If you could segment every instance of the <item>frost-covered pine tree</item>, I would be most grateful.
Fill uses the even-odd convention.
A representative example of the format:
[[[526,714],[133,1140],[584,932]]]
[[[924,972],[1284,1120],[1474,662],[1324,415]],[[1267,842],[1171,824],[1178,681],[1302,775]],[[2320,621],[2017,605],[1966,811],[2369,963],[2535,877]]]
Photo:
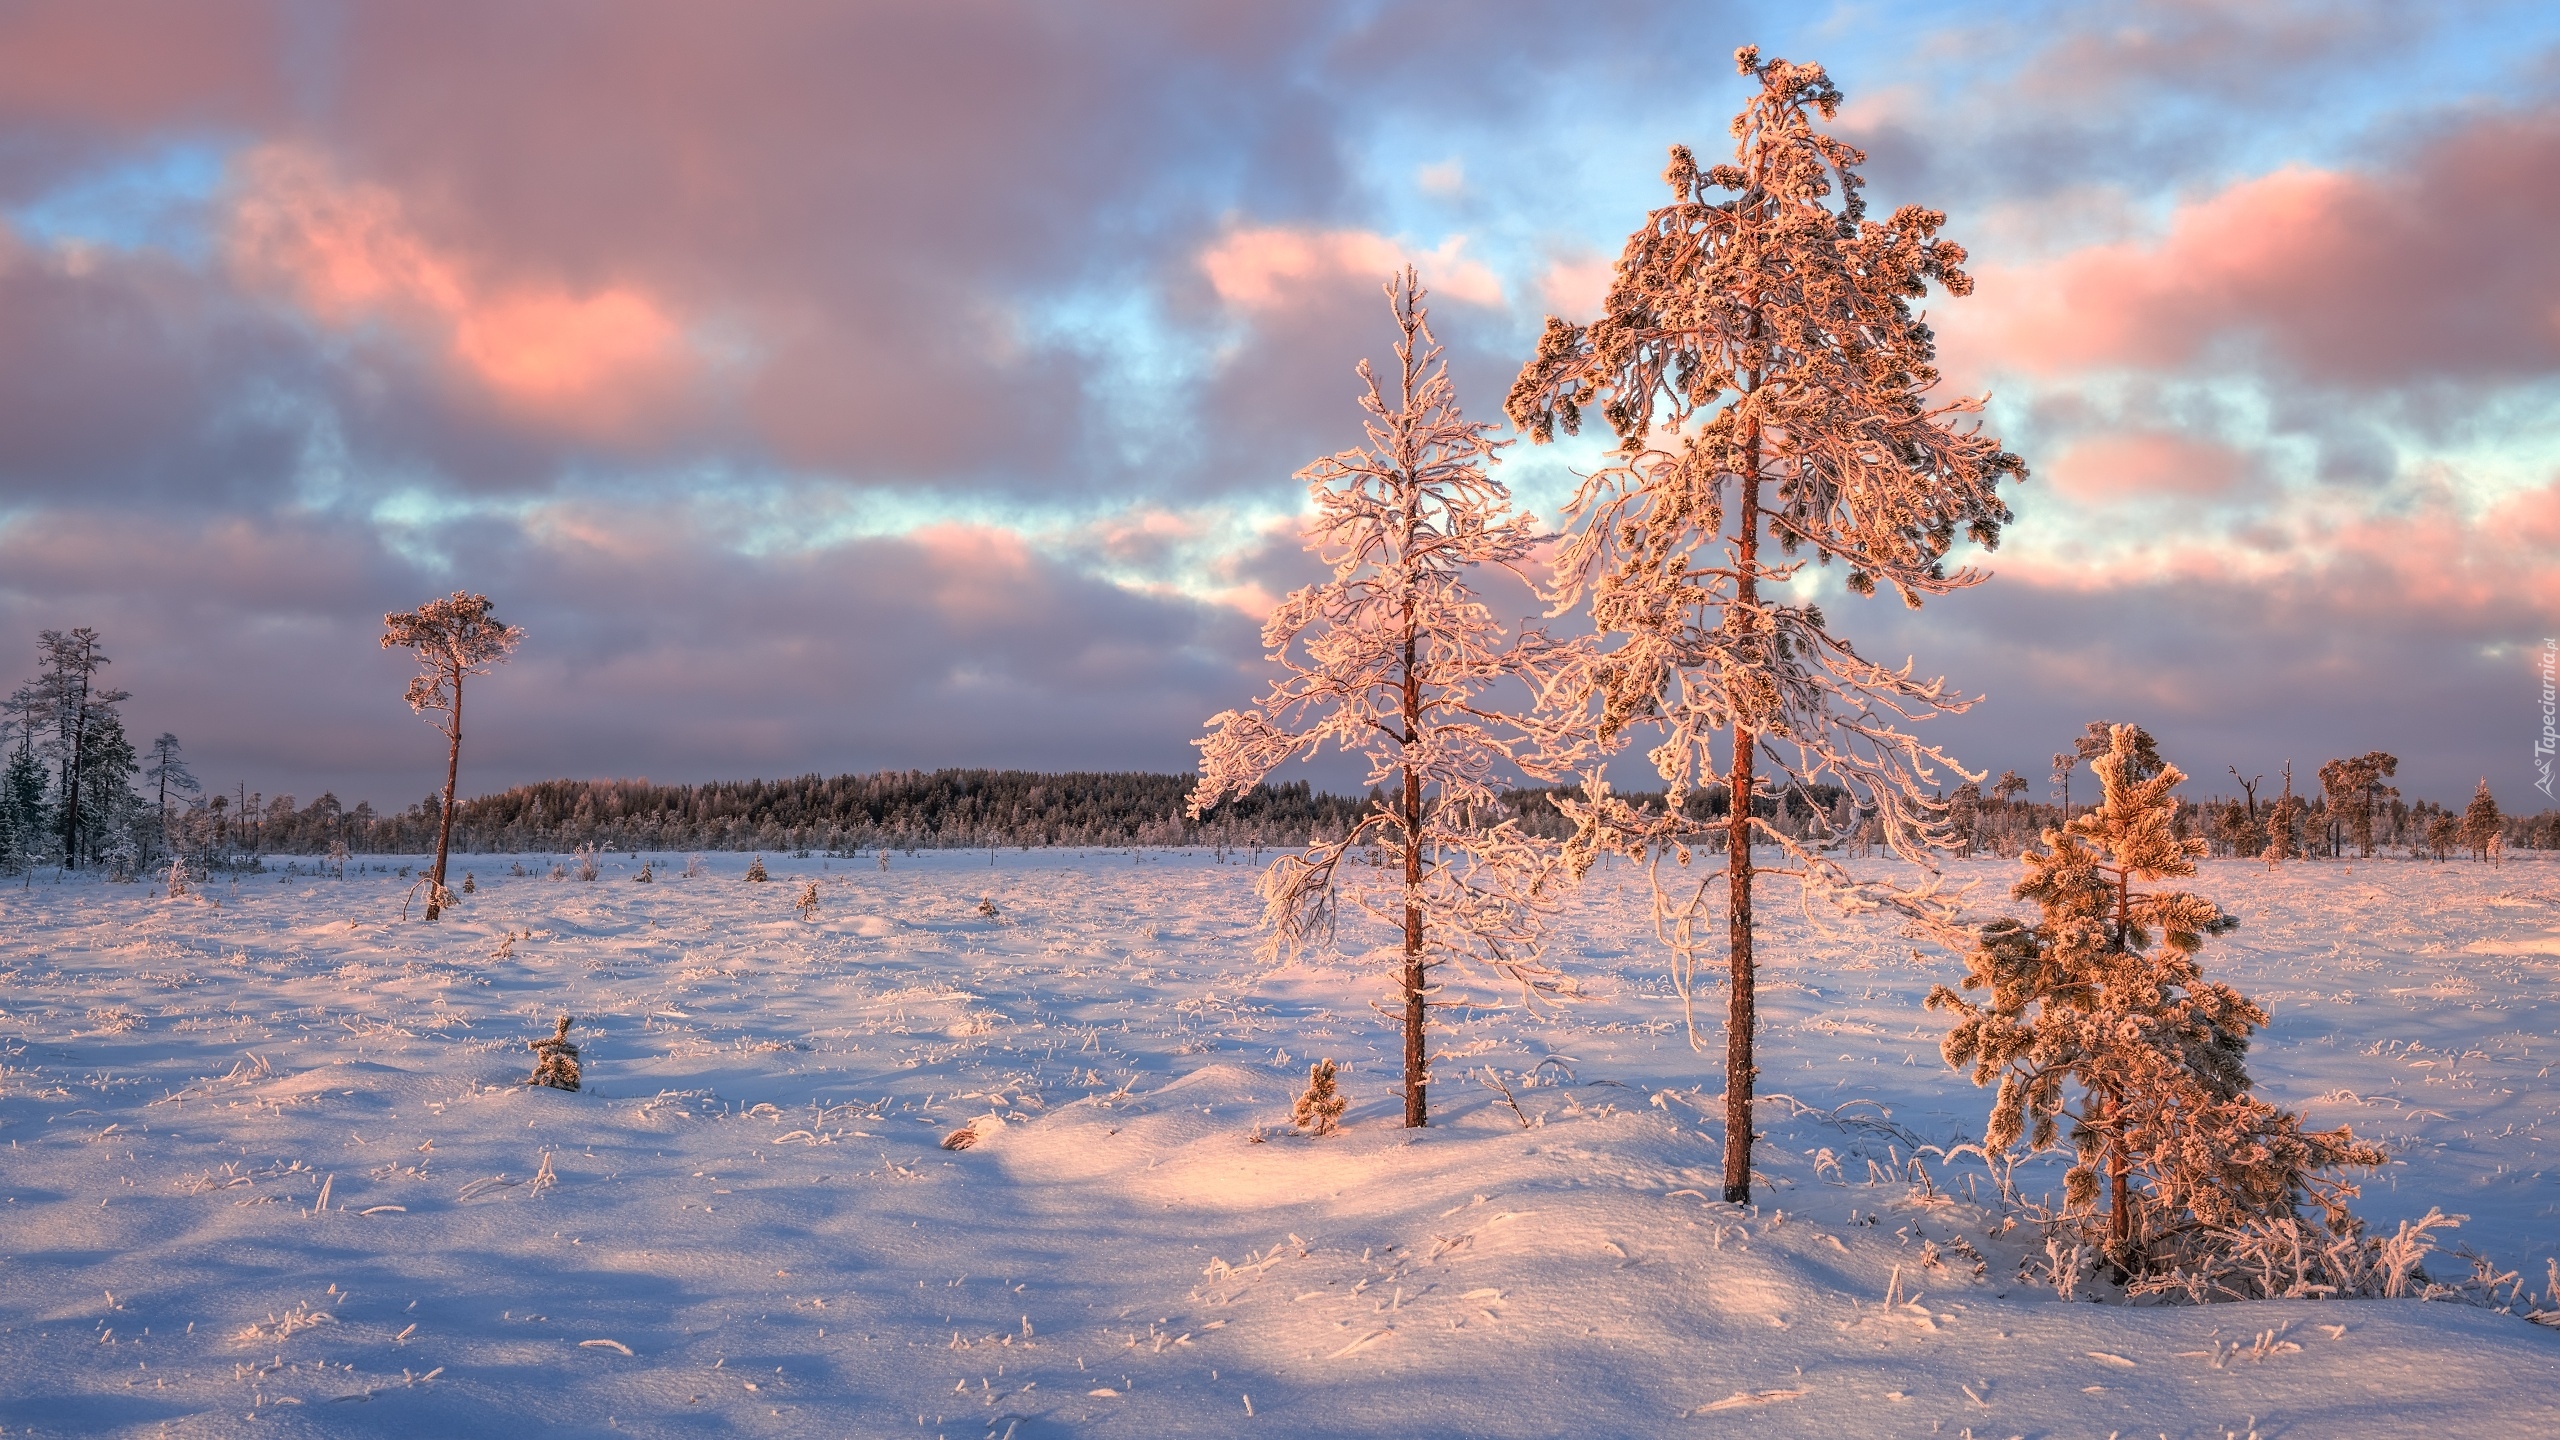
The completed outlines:
[[[1730,976],[1724,1199],[1748,1201],[1754,1081],[1753,845],[1774,847],[1778,872],[1840,899],[1927,907],[1926,887],[1897,894],[1855,884],[1838,865],[1756,813],[1763,798],[1824,779],[1850,792],[1897,856],[1924,862],[1950,841],[1938,770],[1978,780],[1904,731],[1905,723],[1970,705],[1935,681],[1861,655],[1793,585],[1807,563],[1841,561],[1852,595],[1888,588],[1912,606],[1985,578],[1946,562],[1960,536],[1990,547],[2010,517],[1997,486],[2026,467],[1972,421],[1981,399],[1935,400],[1934,336],[1913,305],[1933,281],[1955,296],[1971,292],[1961,247],[1936,237],[1945,216],[1915,205],[1875,220],[1861,197],[1863,153],[1813,125],[1836,116],[1842,95],[1819,66],[1767,60],[1745,47],[1736,62],[1761,88],[1734,121],[1735,160],[1702,169],[1686,147],[1674,147],[1665,177],[1673,198],[1628,239],[1598,321],[1578,326],[1553,318],[1508,399],[1510,418],[1543,442],[1596,406],[1619,441],[1610,462],[1583,480],[1557,562],[1559,606],[1585,605],[1600,642],[1560,671],[1546,693],[1604,750],[1626,746],[1640,730],[1659,737],[1648,756],[1668,793],[1660,810],[1636,810],[1595,782],[1573,809],[1577,866],[1605,848],[1653,860],[1657,919],[1683,978],[1708,948],[1712,881],[1722,873]],[[1724,858],[1694,881],[1668,882],[1660,860],[1713,844]],[[1722,778],[1723,818],[1691,820],[1687,800]]]
[[[2306,1132],[2297,1117],[2252,1096],[2244,1062],[2249,1035],[2269,1021],[2265,1011],[2237,991],[2205,977],[2195,957],[2205,940],[2237,924],[2212,902],[2191,892],[2151,888],[2157,881],[2191,876],[2207,842],[2173,833],[2181,771],[2164,763],[2143,779],[2134,726],[2118,725],[2108,751],[2090,762],[2103,790],[2098,805],[2043,835],[2044,850],[2027,852],[2015,895],[2038,905],[2036,923],[2000,919],[1981,928],[1962,988],[1990,992],[1979,1006],[1942,984],[1925,1001],[1958,1017],[1941,1048],[1948,1063],[1996,1089],[1984,1148],[2003,1153],[2024,1139],[2037,1150],[2056,1146],[2059,1120],[2069,1119],[2076,1160],[2065,1178],[2065,1218],[2085,1226],[2114,1266],[2130,1275],[2195,1261],[2198,1234],[2253,1224],[2314,1219],[2333,1233],[2353,1233],[2344,1202],[2355,1190],[2330,1173],[2341,1166],[2380,1164],[2383,1154],[2346,1131]]]
[[[523,629],[498,621],[487,596],[457,591],[452,596],[427,602],[416,611],[387,614],[381,644],[384,649],[403,648],[412,651],[421,672],[409,682],[406,698],[415,713],[441,717],[431,721],[449,741],[448,771],[442,792],[436,854],[429,880],[425,919],[437,921],[447,894],[444,884],[451,837],[462,728],[463,682],[467,677],[485,675],[511,655],[523,638]]]
[[[1478,566],[1519,567],[1534,545],[1533,517],[1512,510],[1508,490],[1488,473],[1498,454],[1492,425],[1465,419],[1428,323],[1424,291],[1411,267],[1385,285],[1397,331],[1395,375],[1385,383],[1362,361],[1367,442],[1301,469],[1315,509],[1306,544],[1332,567],[1332,579],[1291,593],[1265,622],[1264,647],[1282,674],[1256,706],[1211,717],[1189,811],[1196,821],[1223,800],[1248,793],[1279,765],[1332,747],[1367,758],[1369,785],[1388,787],[1340,836],[1278,859],[1258,882],[1274,957],[1330,935],[1346,882],[1357,907],[1396,929],[1407,1126],[1427,1125],[1426,1016],[1438,971],[1451,962],[1471,963],[1540,994],[1560,983],[1541,956],[1553,846],[1526,835],[1499,801],[1508,771],[1541,763],[1524,725],[1493,708],[1495,687],[1528,671],[1548,650],[1538,635],[1508,637],[1469,582]],[[1385,856],[1382,869],[1346,875],[1343,858],[1373,845]]]
[[[2489,861],[2500,845],[2503,817],[2483,776],[2459,823],[2459,838],[2478,860]]]

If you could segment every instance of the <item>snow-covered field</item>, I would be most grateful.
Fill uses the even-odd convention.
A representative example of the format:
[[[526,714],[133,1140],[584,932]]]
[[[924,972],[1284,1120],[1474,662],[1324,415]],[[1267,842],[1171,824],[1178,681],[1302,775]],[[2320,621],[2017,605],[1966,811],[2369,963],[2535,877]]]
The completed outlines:
[[[1818,937],[1784,904],[1767,945],[1764,1202],[1750,1214],[1716,1202],[1720,1056],[1688,1048],[1630,871],[1597,875],[1567,917],[1567,959],[1590,998],[1551,1016],[1453,1009],[1439,1033],[1433,1129],[1400,1129],[1381,976],[1348,961],[1268,972],[1253,963],[1252,870],[1198,853],[973,852],[855,862],[767,858],[775,883],[743,884],[744,856],[640,886],[623,856],[595,884],[546,880],[548,858],[468,857],[479,888],[438,926],[402,922],[398,875],[248,877],[185,900],[79,880],[0,889],[0,1425],[10,1434],[555,1433],[998,1436],[1344,1435],[2547,1436],[2560,1432],[2560,1332],[2480,1308],[2399,1301],[2144,1308],[2064,1302],[2019,1281],[2020,1233],[1996,1238],[1978,1163],[1907,1168],[1914,1150],[1978,1133],[1984,1097],[1941,1065],[1921,995],[1960,967],[1876,929]],[[2559,1242],[2560,866],[2218,864],[2200,885],[2244,918],[2213,964],[2278,1015],[2252,1062],[2266,1093],[2391,1143],[2400,1163],[2368,1183],[2365,1211],[2382,1228],[2437,1206],[2472,1217],[2457,1236],[2540,1289]],[[1349,1128],[1323,1141],[1285,1133],[1309,1060],[1344,1062]],[[528,1040],[574,1013],[589,1086],[580,1094],[524,1088]],[[937,1142],[974,1119],[984,1139],[956,1153]],[[792,908],[808,878],[822,882],[813,921]],[[1968,866],[1995,895],[2014,866]]]

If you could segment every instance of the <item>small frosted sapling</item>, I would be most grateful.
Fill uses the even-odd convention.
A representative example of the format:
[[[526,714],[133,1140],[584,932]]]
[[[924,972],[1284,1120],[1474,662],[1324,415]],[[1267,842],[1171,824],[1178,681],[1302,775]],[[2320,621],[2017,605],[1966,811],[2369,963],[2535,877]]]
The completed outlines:
[[[591,843],[579,847],[575,853],[578,860],[577,878],[582,882],[595,882],[599,877],[596,847]]]
[[[634,883],[650,884],[654,882],[652,863],[644,860],[642,869],[634,877]]]
[[[566,1039],[573,1022],[572,1016],[564,1014],[557,1018],[555,1034],[551,1037],[527,1042],[537,1058],[534,1071],[525,1083],[575,1092],[582,1088],[578,1047]]]
[[[467,894],[476,893],[476,878],[472,872],[466,871],[461,888],[462,893]]]
[[[1291,1116],[1294,1124],[1319,1136],[1331,1133],[1338,1128],[1338,1120],[1347,1107],[1347,1100],[1338,1093],[1336,1086],[1336,1066],[1334,1061],[1327,1059],[1311,1064],[1307,1089],[1296,1102]]]
[[[818,882],[810,879],[804,885],[795,903],[795,908],[804,920],[814,920],[819,906],[820,895]]]
[[[753,858],[744,878],[748,883],[764,883],[770,880],[760,854]]]

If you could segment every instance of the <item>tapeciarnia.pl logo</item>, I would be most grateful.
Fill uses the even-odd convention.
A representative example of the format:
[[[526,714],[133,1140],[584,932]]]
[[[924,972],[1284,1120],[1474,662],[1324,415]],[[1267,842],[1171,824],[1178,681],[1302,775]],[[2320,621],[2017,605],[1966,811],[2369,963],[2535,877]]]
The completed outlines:
[[[2534,748],[2537,777],[2536,787],[2548,798],[2553,797],[2553,763],[2555,751],[2560,748],[2560,702],[2560,639],[2545,638],[2540,662],[2541,682],[2541,732]]]

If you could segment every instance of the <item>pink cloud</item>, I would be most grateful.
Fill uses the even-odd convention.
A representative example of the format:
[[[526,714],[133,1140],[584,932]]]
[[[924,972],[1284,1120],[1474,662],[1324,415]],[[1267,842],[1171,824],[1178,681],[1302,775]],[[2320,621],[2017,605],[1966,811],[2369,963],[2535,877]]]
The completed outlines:
[[[2158,498],[2181,499],[2208,498],[2225,494],[2247,478],[2249,458],[2226,444],[2171,433],[2138,431],[2096,435],[2069,447],[2040,468],[2067,497],[2099,505]]]
[[[1982,300],[1947,306],[1938,320],[1953,368],[1972,375],[2005,368],[2043,375],[2121,366],[2162,369],[2194,364],[2228,341],[2248,341],[2309,378],[2359,385],[2549,373],[2560,368],[2560,272],[2514,236],[2547,233],[2560,221],[2560,107],[2483,116],[2416,145],[2389,168],[2363,173],[2288,166],[2179,205],[2160,236],[2082,247],[2036,265],[1980,267]]]
[[[1251,227],[1231,230],[1199,257],[1201,267],[1222,301],[1253,312],[1272,310],[1299,300],[1309,288],[1334,285],[1348,277],[1380,281],[1406,263],[1414,264],[1427,284],[1438,296],[1484,306],[1500,306],[1504,294],[1498,278],[1483,263],[1463,257],[1464,236],[1453,236],[1433,250],[1417,252],[1374,232],[1351,230],[1320,231],[1287,227]]]
[[[492,283],[469,258],[426,237],[410,219],[399,195],[384,186],[339,180],[320,157],[300,148],[270,145],[245,159],[229,239],[233,265],[253,283],[282,290],[323,323],[343,327],[383,318],[428,340],[461,373],[513,406],[593,429],[610,429],[662,395],[686,364],[681,330],[664,305],[630,285],[609,285],[582,293],[554,284]]]
[[[1597,315],[1604,301],[1615,270],[1614,261],[1594,256],[1553,260],[1541,273],[1537,281],[1539,293],[1549,313],[1568,319],[1588,319]]]

